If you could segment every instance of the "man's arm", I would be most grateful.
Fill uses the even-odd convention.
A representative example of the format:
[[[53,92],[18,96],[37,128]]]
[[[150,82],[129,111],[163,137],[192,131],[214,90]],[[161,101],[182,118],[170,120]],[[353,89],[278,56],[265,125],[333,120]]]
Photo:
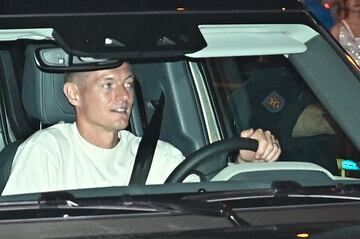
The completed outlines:
[[[51,185],[56,181],[56,177],[57,167],[55,158],[53,156],[54,154],[47,149],[43,147],[39,144],[35,144],[31,142],[26,142],[20,146],[15,156],[11,174],[5,187],[1,195],[7,195],[28,193],[48,191],[53,189],[54,185]]]

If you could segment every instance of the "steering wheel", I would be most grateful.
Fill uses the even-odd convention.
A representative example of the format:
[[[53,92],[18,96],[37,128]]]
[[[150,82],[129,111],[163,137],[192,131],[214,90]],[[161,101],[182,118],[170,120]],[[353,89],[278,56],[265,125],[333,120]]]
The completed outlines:
[[[247,138],[235,137],[221,140],[205,146],[197,150],[186,157],[175,169],[169,176],[164,183],[177,183],[181,182],[189,175],[195,171],[195,168],[205,161],[212,157],[217,156],[225,152],[228,153],[233,151],[242,149],[247,150],[256,151],[258,147],[258,141]]]

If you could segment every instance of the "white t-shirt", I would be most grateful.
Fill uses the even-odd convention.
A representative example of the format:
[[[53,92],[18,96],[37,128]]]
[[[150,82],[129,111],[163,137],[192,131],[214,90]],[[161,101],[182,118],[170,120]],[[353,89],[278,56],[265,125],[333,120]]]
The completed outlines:
[[[16,153],[12,167],[12,171],[8,181],[3,191],[2,195],[49,191],[112,186],[123,186],[128,185],[130,179],[137,150],[141,138],[136,136],[129,132],[124,130],[119,132],[120,141],[114,148],[106,149],[95,146],[85,141],[79,133],[75,123],[71,124],[65,123],[61,123],[37,132],[21,145],[19,147]],[[153,160],[147,180],[145,184],[159,184],[163,183],[173,170],[184,158],[181,152],[170,144],[163,141],[158,141]]]

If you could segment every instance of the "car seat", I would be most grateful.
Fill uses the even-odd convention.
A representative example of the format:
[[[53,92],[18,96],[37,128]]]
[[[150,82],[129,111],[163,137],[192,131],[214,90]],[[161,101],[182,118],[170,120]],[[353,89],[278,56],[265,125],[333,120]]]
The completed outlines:
[[[261,64],[250,74],[248,79],[243,86],[233,92],[229,99],[229,106],[231,111],[236,132],[249,128],[260,128],[271,131],[279,140],[282,148],[282,157],[278,160],[311,162],[315,163],[329,170],[334,174],[338,174],[336,162],[336,151],[337,139],[335,135],[331,134],[316,134],[305,137],[293,137],[293,131],[294,127],[303,111],[310,105],[315,103],[305,84],[298,77],[297,73],[292,72],[291,69],[283,65],[277,66],[266,64]]]
[[[38,46],[34,45],[30,45],[26,48],[25,55],[22,91],[22,99],[23,105],[27,114],[34,118],[39,120],[41,124],[40,128],[54,124],[60,121],[69,122],[73,122],[75,119],[75,112],[72,106],[67,101],[63,93],[62,88],[64,80],[64,74],[57,74],[42,72],[37,68],[34,57],[34,51]],[[12,163],[18,147],[24,140],[17,140],[6,146],[0,153],[0,170],[1,174],[0,181],[0,191],[2,191],[6,184],[11,172]]]

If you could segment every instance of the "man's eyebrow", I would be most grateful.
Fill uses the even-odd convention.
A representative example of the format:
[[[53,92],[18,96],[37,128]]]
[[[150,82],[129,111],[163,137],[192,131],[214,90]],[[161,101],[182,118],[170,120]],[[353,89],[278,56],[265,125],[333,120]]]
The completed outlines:
[[[104,76],[101,76],[98,78],[102,81],[113,80],[117,77],[112,76],[114,75],[109,76],[103,75]],[[133,79],[135,80],[135,78],[134,74],[129,74],[124,80],[124,81],[132,78]]]
[[[134,74],[129,74],[129,76],[128,76],[123,80],[126,80],[132,78],[134,81],[135,79],[135,78]]]

